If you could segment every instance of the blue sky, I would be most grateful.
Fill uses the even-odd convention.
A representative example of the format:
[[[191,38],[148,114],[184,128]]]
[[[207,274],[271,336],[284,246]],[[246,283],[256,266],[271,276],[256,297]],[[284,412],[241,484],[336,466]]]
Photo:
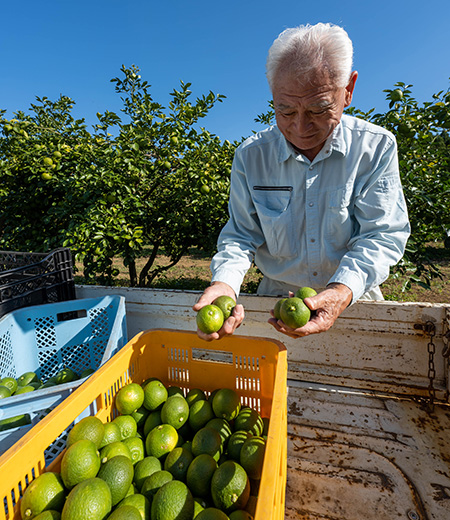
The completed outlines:
[[[7,118],[18,110],[27,111],[37,96],[56,100],[62,93],[77,102],[73,114],[91,125],[96,123],[96,113],[110,110],[119,113],[122,104],[109,79],[120,75],[120,66],[136,64],[141,70],[141,76],[150,83],[153,99],[165,105],[169,100],[169,93],[183,81],[192,83],[193,98],[212,91],[228,97],[213,109],[202,125],[222,139],[233,141],[263,127],[253,121],[257,114],[265,111],[270,94],[265,77],[265,60],[269,46],[283,29],[307,23],[330,22],[344,26],[353,41],[355,50],[354,68],[360,72],[352,105],[365,110],[375,107],[379,112],[388,109],[383,89],[390,88],[398,81],[413,84],[413,94],[419,102],[431,100],[433,94],[449,87],[450,68],[448,28],[450,17],[449,0],[424,1],[410,0],[367,2],[359,1],[243,0],[236,1],[176,0],[76,0],[24,0],[15,3],[2,0],[0,21],[1,76],[0,87],[0,109],[7,109]]]

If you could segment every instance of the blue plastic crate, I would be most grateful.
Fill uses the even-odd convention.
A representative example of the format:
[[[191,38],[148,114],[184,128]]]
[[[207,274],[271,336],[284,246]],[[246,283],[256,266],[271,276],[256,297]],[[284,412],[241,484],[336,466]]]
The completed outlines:
[[[11,312],[0,319],[0,377],[10,376],[16,378],[28,371],[34,371],[44,382],[64,367],[69,367],[78,372],[89,367],[95,370],[127,343],[125,298],[121,296],[106,296],[99,298],[90,298],[28,307]],[[0,420],[24,414],[30,414],[31,424],[0,432],[0,454],[12,446],[19,438],[82,383],[83,379],[0,400]]]

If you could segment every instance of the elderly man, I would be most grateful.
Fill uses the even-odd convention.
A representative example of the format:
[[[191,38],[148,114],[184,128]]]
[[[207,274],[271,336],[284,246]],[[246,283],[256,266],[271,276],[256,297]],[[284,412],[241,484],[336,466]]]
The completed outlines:
[[[390,267],[402,257],[410,231],[406,207],[399,176],[396,141],[393,135],[381,127],[343,114],[345,108],[350,105],[358,73],[352,70],[353,44],[342,28],[327,23],[285,30],[275,41],[269,51],[267,62],[267,77],[272,92],[277,125],[250,137],[236,149],[231,176],[229,208],[230,218],[220,234],[217,253],[211,262],[212,282],[192,309],[197,311],[223,293],[236,298],[245,274],[254,261],[264,276],[257,294],[287,296],[289,292],[305,286],[314,288],[319,294],[304,301],[315,312],[313,318],[301,328],[292,329],[274,318],[268,320],[277,330],[294,338],[328,330],[346,307],[359,299],[383,299],[379,286],[388,276]],[[245,317],[243,306],[238,304],[219,332],[207,335],[198,331],[199,336],[209,341],[233,333]]]

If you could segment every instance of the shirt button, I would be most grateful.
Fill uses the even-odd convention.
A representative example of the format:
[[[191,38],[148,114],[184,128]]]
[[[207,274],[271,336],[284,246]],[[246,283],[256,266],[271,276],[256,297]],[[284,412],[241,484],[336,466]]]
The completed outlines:
[[[309,207],[313,207],[314,205],[314,203],[313,202],[309,202]]]
[[[314,166],[310,166],[309,169],[309,170],[313,170],[314,168]]]
[[[313,272],[313,276],[317,276],[318,273],[317,272]]]
[[[313,238],[309,241],[312,243],[316,242],[315,241],[315,239]]]

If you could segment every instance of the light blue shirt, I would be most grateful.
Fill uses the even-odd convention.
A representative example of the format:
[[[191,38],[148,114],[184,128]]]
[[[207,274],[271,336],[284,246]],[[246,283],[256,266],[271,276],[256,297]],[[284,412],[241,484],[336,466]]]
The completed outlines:
[[[344,115],[341,121],[312,162],[294,150],[275,125],[249,138],[237,148],[232,167],[229,206],[230,218],[220,234],[217,253],[211,261],[212,281],[226,282],[238,295],[245,274],[254,261],[264,276],[257,293],[287,296],[289,290],[295,291],[299,287],[308,286],[320,291],[333,281],[348,286],[353,292],[353,302],[375,288],[388,277],[390,267],[401,259],[410,231],[407,210],[399,175],[396,140],[393,135],[385,129],[360,119]]]

